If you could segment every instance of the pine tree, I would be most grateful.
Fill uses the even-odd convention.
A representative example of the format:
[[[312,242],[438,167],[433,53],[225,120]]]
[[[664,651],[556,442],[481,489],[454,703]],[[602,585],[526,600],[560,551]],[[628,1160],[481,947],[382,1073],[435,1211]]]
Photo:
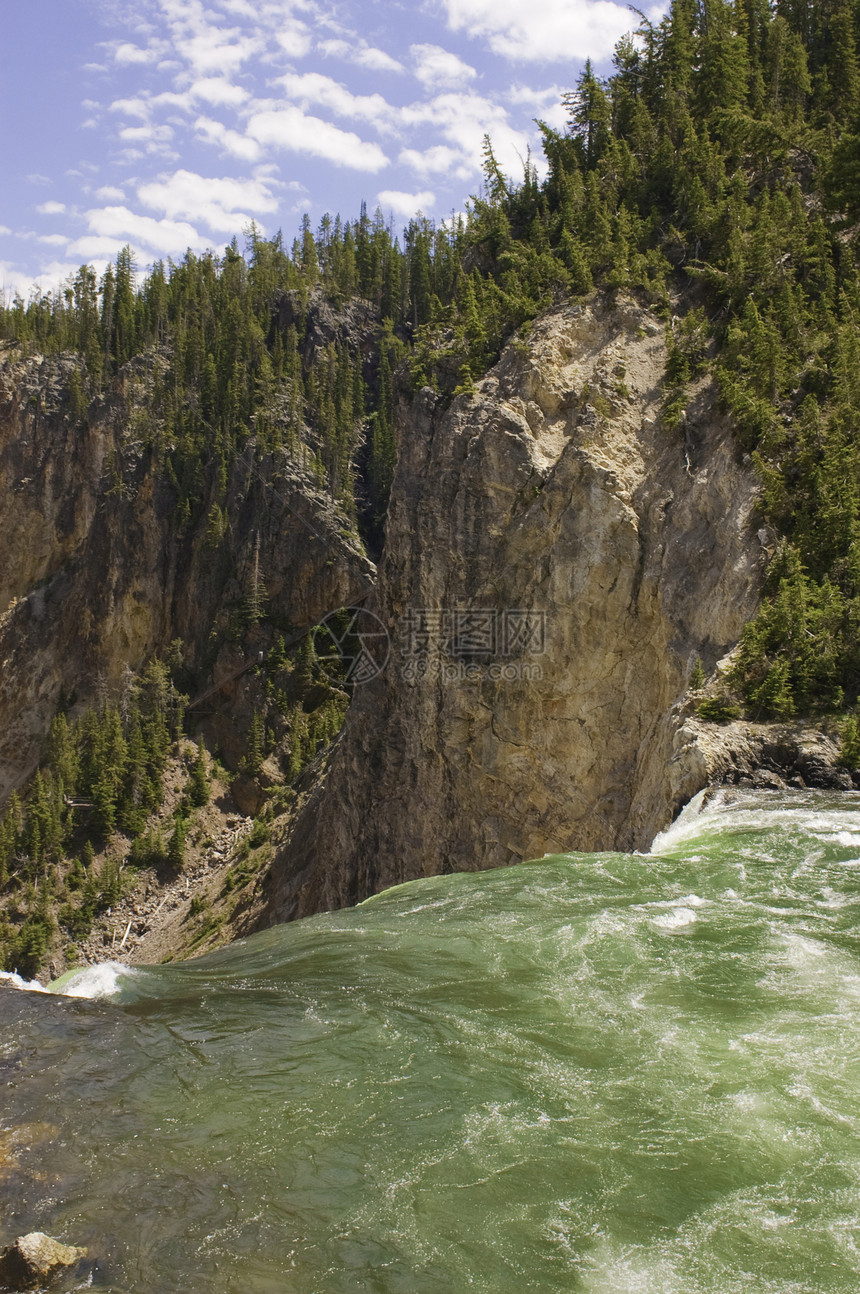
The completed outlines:
[[[201,807],[209,801],[211,789],[204,741],[201,736],[198,744],[197,755],[193,764],[189,781],[189,799],[192,807]]]
[[[167,853],[167,863],[173,870],[178,871],[184,867],[187,829],[185,818],[179,817],[175,821],[175,825],[168,844]]]
[[[574,91],[562,97],[569,114],[569,125],[571,132],[580,142],[584,165],[589,169],[593,169],[606,148],[611,135],[611,105],[602,84],[594,73],[591,60],[587,58],[585,66]]]

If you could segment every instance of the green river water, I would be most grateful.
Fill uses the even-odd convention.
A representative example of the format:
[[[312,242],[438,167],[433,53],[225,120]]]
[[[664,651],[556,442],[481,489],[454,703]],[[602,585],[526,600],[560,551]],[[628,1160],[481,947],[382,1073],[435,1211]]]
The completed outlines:
[[[194,962],[156,968],[101,967],[59,986],[77,997],[21,991],[0,982],[0,1131],[37,1125],[11,1174],[0,1175],[0,1245],[31,1228],[89,1248],[98,1262],[85,1281],[116,1294],[288,1294],[518,1292],[856,1292],[860,1281],[860,794],[729,792],[693,804],[647,856],[611,854],[557,856],[510,869],[414,882],[348,910],[274,929]]]

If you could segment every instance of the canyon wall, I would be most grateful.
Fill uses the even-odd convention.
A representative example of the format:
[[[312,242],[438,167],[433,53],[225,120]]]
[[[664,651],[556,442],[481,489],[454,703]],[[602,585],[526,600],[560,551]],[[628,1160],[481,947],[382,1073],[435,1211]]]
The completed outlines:
[[[427,388],[401,411],[398,460],[375,601],[368,603],[390,638],[389,661],[355,691],[342,736],[274,860],[263,924],[352,903],[390,885],[417,877],[497,866],[560,851],[643,848],[670,819],[692,783],[667,774],[692,669],[699,658],[708,673],[733,646],[757,603],[765,561],[755,513],[756,484],[751,467],[740,462],[732,431],[707,380],[695,387],[678,426],[668,429],[660,420],[666,347],[664,324],[632,302],[593,303],[558,309],[535,322],[528,340],[514,339],[484,381],[448,404]]]
[[[105,397],[94,401],[84,415],[73,413],[69,391],[77,356],[23,356],[13,348],[0,355],[0,513],[4,520],[4,561],[0,574],[0,803],[33,773],[60,697],[74,697],[80,705],[121,688],[123,677],[181,638],[186,661],[197,675],[216,680],[232,675],[266,643],[248,630],[245,610],[255,578],[265,591],[265,611],[285,632],[306,630],[340,604],[362,597],[371,587],[374,571],[349,520],[315,484],[313,476],[283,454],[259,456],[251,440],[221,485],[202,483],[194,514],[182,514],[168,469],[173,447],[160,439],[151,400],[158,369],[167,365],[157,354],[130,362]],[[222,748],[231,745],[229,722],[216,735]]]

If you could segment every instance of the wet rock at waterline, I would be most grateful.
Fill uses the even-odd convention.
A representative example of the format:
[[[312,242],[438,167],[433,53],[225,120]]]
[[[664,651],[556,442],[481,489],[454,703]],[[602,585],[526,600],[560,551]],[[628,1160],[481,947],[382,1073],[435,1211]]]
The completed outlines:
[[[64,1244],[41,1232],[33,1232],[19,1238],[0,1253],[0,1289],[20,1291],[42,1288],[63,1272],[73,1267],[86,1256],[86,1250]]]

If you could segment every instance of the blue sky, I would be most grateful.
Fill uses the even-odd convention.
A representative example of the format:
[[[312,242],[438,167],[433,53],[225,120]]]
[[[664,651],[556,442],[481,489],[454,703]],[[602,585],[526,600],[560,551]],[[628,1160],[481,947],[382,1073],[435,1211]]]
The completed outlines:
[[[638,21],[626,5],[598,0],[320,0],[34,0],[9,7],[4,17],[2,184],[0,188],[0,290],[29,292],[34,282],[51,289],[84,261],[101,267],[129,242],[139,267],[206,247],[220,248],[253,220],[269,235],[280,227],[290,242],[306,210],[315,228],[324,212],[355,218],[362,200],[400,223],[419,210],[439,221],[459,209],[480,184],[482,136],[490,133],[497,156],[508,173],[519,175],[528,146],[540,154],[535,116],[562,126],[561,94],[573,86],[587,56],[607,71],[615,42]],[[645,9],[656,18],[664,4]]]

